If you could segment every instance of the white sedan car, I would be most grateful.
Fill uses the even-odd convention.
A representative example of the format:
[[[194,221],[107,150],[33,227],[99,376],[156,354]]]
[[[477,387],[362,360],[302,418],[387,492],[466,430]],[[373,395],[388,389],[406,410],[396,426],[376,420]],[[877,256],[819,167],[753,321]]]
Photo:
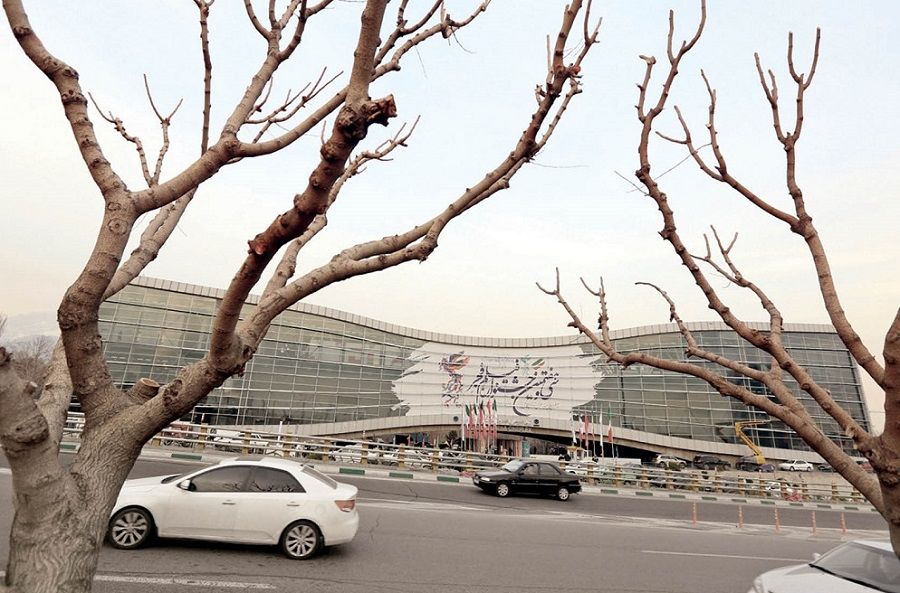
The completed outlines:
[[[324,547],[352,541],[358,529],[359,519],[356,507],[357,487],[339,483],[309,466],[288,459],[267,457],[224,460],[217,465],[181,475],[126,480],[113,509],[108,529],[108,539],[115,548],[132,549],[142,546],[153,536],[207,540],[238,543],[278,545],[287,557],[294,559],[308,559]]]
[[[785,567],[763,573],[755,579],[749,593],[815,592],[830,593],[900,593],[900,561],[893,551],[890,542],[885,540],[860,540],[846,543],[814,559],[811,563]]]
[[[793,471],[812,472],[814,468],[813,464],[809,462],[801,460],[791,460],[779,464],[779,470],[788,471]]]

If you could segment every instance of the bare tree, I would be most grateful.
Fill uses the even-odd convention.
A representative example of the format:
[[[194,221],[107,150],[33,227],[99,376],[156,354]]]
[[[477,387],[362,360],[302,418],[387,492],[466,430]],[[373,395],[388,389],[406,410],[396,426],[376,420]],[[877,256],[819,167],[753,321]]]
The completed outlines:
[[[377,147],[353,154],[374,124],[386,125],[398,112],[392,96],[370,98],[370,83],[398,70],[406,53],[432,38],[451,38],[489,8],[486,0],[462,19],[454,19],[439,0],[411,19],[406,0],[397,6],[394,25],[384,26],[387,0],[369,0],[364,4],[349,80],[333,96],[316,104],[321,91],[341,78],[322,75],[304,89],[272,104],[273,77],[279,66],[291,58],[303,40],[304,31],[333,0],[269,2],[267,12],[258,15],[251,0],[243,2],[248,21],[262,39],[260,65],[214,139],[211,135],[212,68],[208,21],[215,0],[197,0],[204,68],[204,105],[199,158],[166,180],[160,175],[169,144],[169,128],[178,106],[167,114],[158,109],[147,84],[147,93],[164,139],[153,163],[143,145],[112,112],[100,113],[137,151],[147,189],[129,190],[100,148],[76,70],[49,52],[31,26],[20,0],[3,0],[11,30],[25,54],[53,83],[83,160],[106,206],[95,246],[79,277],[66,292],[58,311],[61,340],[53,354],[44,391],[37,403],[31,397],[37,386],[18,375],[8,353],[0,348],[0,440],[12,468],[16,503],[5,582],[15,591],[89,591],[111,507],[122,483],[145,442],[231,376],[241,372],[261,342],[272,320],[290,305],[332,283],[412,261],[424,261],[436,247],[441,232],[455,218],[509,185],[511,178],[545,146],[573,98],[582,91],[579,76],[583,60],[597,40],[599,26],[590,26],[590,0],[582,14],[582,0],[573,0],[563,11],[562,22],[552,46],[548,38],[548,72],[535,93],[537,106],[503,160],[431,218],[412,228],[343,249],[324,265],[296,277],[297,254],[327,223],[327,214],[343,185],[365,165],[406,144],[412,130],[401,130]],[[210,349],[203,359],[180,370],[174,379],[160,386],[149,376],[126,393],[114,385],[102,353],[97,312],[102,301],[122,288],[156,257],[200,186],[223,168],[285,149],[330,115],[334,123],[318,149],[320,157],[303,189],[291,199],[291,205],[250,241],[247,256],[237,269],[214,319]],[[68,403],[74,394],[86,416],[80,449],[68,470],[59,461],[59,445]],[[280,251],[281,255],[253,313],[241,321],[241,308]],[[124,251],[140,215],[155,213],[132,255],[123,262]],[[302,110],[312,110],[301,122],[294,117]],[[574,47],[567,47],[575,26]]]
[[[49,362],[52,355],[56,339],[43,335],[36,335],[17,341],[14,347],[9,347],[14,353],[14,366],[18,375],[27,382],[34,382],[37,386],[36,395],[40,393],[41,388],[44,384]]]
[[[53,351],[54,344],[56,340],[47,335],[36,335],[11,341],[7,346],[9,350],[15,352],[15,358],[13,365],[18,375],[27,382],[32,382],[36,384],[35,396],[40,395],[40,388],[43,384],[49,361]],[[0,338],[3,338],[8,317],[4,314],[0,313]]]
[[[809,74],[798,73],[794,65],[793,34],[788,35],[787,61],[794,86],[794,126],[789,131],[783,122],[775,73],[764,71],[757,54],[756,63],[762,91],[771,108],[775,135],[782,146],[786,161],[786,184],[793,203],[793,213],[779,209],[733,176],[727,165],[715,125],[716,93],[701,70],[709,97],[707,130],[715,164],[710,166],[699,153],[682,112],[674,107],[685,136],[679,139],[658,133],[661,138],[684,145],[702,172],[714,180],[727,184],[741,196],[804,239],[816,271],[822,300],[837,333],[858,365],[885,391],[886,428],[881,436],[872,436],[852,417],[791,353],[782,341],[783,319],[778,307],[761,287],[742,273],[733,256],[737,235],[726,243],[713,227],[713,243],[705,236],[705,253],[693,254],[678,234],[675,215],[663,190],[651,173],[649,149],[654,123],[665,107],[682,60],[700,38],[707,14],[704,2],[700,22],[693,37],[675,47],[674,17],[670,11],[667,51],[668,66],[658,98],[654,101],[648,97],[650,79],[657,61],[653,56],[640,56],[646,63],[645,75],[638,87],[637,115],[642,127],[638,152],[641,167],[635,173],[643,192],[655,202],[664,223],[660,235],[668,242],[705,297],[708,306],[744,341],[767,354],[771,361],[767,369],[758,369],[701,347],[679,315],[674,300],[655,284],[639,282],[656,290],[668,304],[670,320],[676,322],[685,343],[685,360],[669,360],[639,352],[619,352],[610,339],[606,297],[602,281],[598,289],[586,288],[599,299],[600,313],[597,332],[586,326],[562,296],[557,272],[555,289],[540,289],[556,297],[572,319],[571,325],[586,335],[609,360],[625,367],[637,363],[701,378],[724,396],[731,397],[760,410],[791,428],[872,503],[888,522],[893,548],[900,556],[900,311],[887,332],[884,348],[885,367],[881,366],[853,329],[841,305],[823,243],[813,223],[796,177],[796,148],[803,126],[805,93],[812,83],[819,57],[820,34],[818,30]],[[770,320],[763,331],[736,317],[710,281],[710,272],[753,294]],[[842,448],[824,432],[790,386],[793,382],[852,439],[856,448],[870,461],[878,479],[866,473]],[[727,378],[725,372],[762,383],[775,398],[757,394]]]

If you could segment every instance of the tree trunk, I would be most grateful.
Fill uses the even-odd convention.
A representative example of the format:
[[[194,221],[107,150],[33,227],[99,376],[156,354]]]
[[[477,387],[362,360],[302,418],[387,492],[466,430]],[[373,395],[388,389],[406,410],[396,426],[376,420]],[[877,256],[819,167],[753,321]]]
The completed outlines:
[[[123,449],[121,439],[107,429],[86,433],[72,468],[67,472],[57,472],[38,466],[29,469],[32,476],[23,477],[22,481],[40,480],[42,475],[51,480],[42,487],[37,497],[19,493],[16,487],[15,512],[10,538],[10,553],[4,583],[15,593],[88,593],[91,589],[111,510],[122,484],[138,455],[139,447],[130,452]]]

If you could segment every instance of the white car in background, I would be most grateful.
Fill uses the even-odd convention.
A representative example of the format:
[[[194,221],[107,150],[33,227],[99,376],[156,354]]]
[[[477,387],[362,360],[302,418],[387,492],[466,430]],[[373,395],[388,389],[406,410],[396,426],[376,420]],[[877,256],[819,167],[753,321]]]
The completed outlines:
[[[368,464],[378,464],[382,453],[380,449],[374,447],[365,449],[365,456],[363,452],[364,450],[361,444],[352,444],[340,448],[331,453],[331,458],[340,463],[360,463],[364,456]]]
[[[809,462],[801,460],[791,460],[779,464],[777,469],[784,471],[793,471],[812,472],[814,468],[813,464]]]
[[[755,579],[749,593],[786,593],[795,592],[836,593],[900,593],[900,561],[887,540],[859,540],[843,544],[820,556],[815,554],[813,562],[771,570],[762,574]]]
[[[236,430],[213,428],[210,433],[213,442],[216,448],[234,451],[239,451],[245,448],[249,449],[249,453],[265,453],[269,447],[269,442],[257,433],[251,433],[249,437],[245,440],[244,433]]]
[[[310,466],[287,459],[266,457],[223,460],[217,465],[181,475],[126,480],[114,506],[108,528],[108,539],[115,548],[132,549],[142,547],[154,536],[253,544],[279,545],[286,556],[293,559],[308,559],[325,547],[350,542],[358,530],[359,519],[356,507],[357,487],[339,483]]]
[[[386,451],[382,457],[382,463],[386,465],[395,466],[399,466],[402,457],[404,467],[411,469],[427,469],[431,467],[432,463],[432,458],[425,453],[414,449],[406,449],[401,451],[399,450]]]

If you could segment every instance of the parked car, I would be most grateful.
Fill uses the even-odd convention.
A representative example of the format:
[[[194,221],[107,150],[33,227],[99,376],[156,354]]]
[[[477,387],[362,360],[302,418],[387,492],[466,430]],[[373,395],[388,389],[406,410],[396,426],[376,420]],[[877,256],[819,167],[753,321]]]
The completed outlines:
[[[661,468],[675,470],[682,470],[688,465],[689,461],[674,456],[664,455],[657,455],[654,459],[652,463],[654,465]]]
[[[871,592],[900,593],[900,561],[894,553],[888,540],[858,540],[843,544],[821,556],[815,555],[813,562],[771,570],[756,577],[749,593],[773,593],[783,591],[799,591],[841,593],[866,593]]]
[[[246,447],[248,448],[250,453],[263,453],[269,448],[269,443],[260,435],[256,433],[252,433],[246,441],[242,432],[237,430],[214,428],[209,432],[212,436],[212,440],[216,448],[233,451],[238,451]]]
[[[827,463],[817,464],[816,468],[818,471],[823,472],[834,473],[835,469],[829,464]]]
[[[301,442],[293,442],[287,438],[278,437],[274,442],[270,443],[264,454],[268,455],[285,457],[306,458],[315,448]]]
[[[874,473],[874,470],[870,462],[866,459],[856,459],[856,463],[868,473]]]
[[[561,464],[561,466],[566,472],[574,474],[578,476],[583,477],[590,475],[597,476],[608,474],[612,474],[613,470],[612,466],[603,465],[588,459],[580,461]]]
[[[439,468],[461,471],[465,470],[466,458],[465,454],[458,450],[444,449],[439,452]]]
[[[783,471],[793,471],[812,472],[814,468],[813,464],[807,461],[799,460],[791,460],[779,464],[778,468]]]
[[[555,463],[541,461],[537,462],[520,460],[512,460],[497,470],[479,471],[473,477],[473,483],[484,491],[493,493],[501,497],[505,497],[512,493],[552,494],[562,501],[567,501],[573,493],[581,492],[581,484],[579,478],[573,474],[565,472]]]
[[[802,491],[800,485],[796,484],[790,484],[783,480],[772,480],[765,483],[764,488],[765,495],[769,497],[779,497],[791,501],[798,501],[802,500]]]
[[[171,446],[192,447],[199,435],[196,429],[189,422],[175,421],[160,432],[160,441],[163,446]]]
[[[340,463],[360,463],[365,455],[366,460],[368,464],[377,464],[383,452],[376,447],[371,448],[367,448],[364,455],[363,448],[361,444],[352,444],[338,449],[331,453],[331,458]]]
[[[412,469],[425,469],[430,468],[432,462],[431,457],[414,449],[406,449],[402,451],[402,459],[405,467]],[[399,466],[401,458],[400,450],[392,450],[390,451],[385,451],[382,456],[382,463],[388,465],[395,466]]]
[[[731,465],[729,462],[725,461],[714,455],[696,455],[692,461],[693,466],[699,469],[710,469],[723,470],[730,469]]]
[[[693,477],[689,472],[675,471],[664,474],[658,474],[651,477],[648,481],[651,487],[663,488],[684,489],[690,487],[693,483]]]
[[[285,555],[293,559],[308,559],[325,547],[351,541],[357,532],[359,519],[356,507],[357,487],[340,483],[310,467],[288,459],[267,457],[257,458],[246,457],[221,461],[216,465],[180,475],[126,480],[113,509],[107,533],[110,544],[119,549],[133,549],[143,546],[154,536],[253,544],[279,545]]]
[[[763,472],[770,473],[775,471],[775,466],[770,463],[759,463],[754,455],[750,455],[740,458],[735,465],[735,469],[741,471]]]

